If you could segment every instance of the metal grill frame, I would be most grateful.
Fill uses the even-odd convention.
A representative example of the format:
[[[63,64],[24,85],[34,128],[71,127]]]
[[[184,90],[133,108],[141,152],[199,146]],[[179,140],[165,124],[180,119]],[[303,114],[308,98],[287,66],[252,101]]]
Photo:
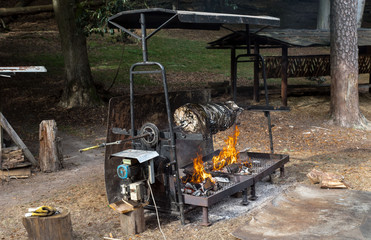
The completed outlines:
[[[247,203],[247,193],[248,188],[251,188],[251,200],[256,200],[255,184],[261,180],[265,177],[270,175],[274,173],[277,169],[280,169],[280,177],[284,177],[284,166],[289,160],[289,155],[275,154],[264,153],[248,152],[243,152],[239,154],[242,158],[246,154],[247,159],[251,159],[251,161],[258,160],[263,163],[260,171],[256,173],[250,175],[232,174],[228,174],[236,183],[224,189],[219,190],[214,194],[210,196],[193,196],[189,194],[183,194],[184,199],[184,203],[189,205],[202,207],[203,209],[202,225],[209,226],[210,224],[208,217],[208,208],[214,204],[238,192],[242,191],[244,196],[243,197],[243,202]]]

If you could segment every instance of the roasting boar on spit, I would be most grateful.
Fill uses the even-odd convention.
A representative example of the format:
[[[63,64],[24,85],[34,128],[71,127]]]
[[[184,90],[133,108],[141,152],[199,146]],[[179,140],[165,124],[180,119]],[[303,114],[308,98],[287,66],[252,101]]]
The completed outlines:
[[[192,103],[188,103],[182,106],[175,110],[174,115],[174,120],[176,125],[180,127],[183,131],[191,133],[214,134],[220,131],[224,131],[230,127],[236,122],[237,116],[241,113],[243,109],[238,106],[232,101],[228,101],[224,103],[210,103],[204,104]]]

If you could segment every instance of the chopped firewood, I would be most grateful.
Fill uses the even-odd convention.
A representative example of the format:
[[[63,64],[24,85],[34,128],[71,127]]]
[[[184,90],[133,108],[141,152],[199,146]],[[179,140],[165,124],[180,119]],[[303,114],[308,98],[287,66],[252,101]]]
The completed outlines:
[[[350,187],[344,181],[344,177],[333,173],[324,173],[322,179],[321,184],[321,188],[337,188],[344,189]]]
[[[16,168],[19,164],[24,163],[24,155],[22,149],[16,148],[4,148],[6,149],[2,149],[2,168],[8,169],[12,168]]]
[[[211,189],[213,187],[213,183],[211,182],[210,178],[207,178],[205,181],[204,185],[203,183],[203,189],[206,190]]]
[[[342,189],[347,188],[350,186],[348,184],[344,182],[344,178],[343,176],[332,173],[327,172],[323,172],[319,170],[313,169],[312,171],[307,174],[307,176],[313,184],[317,184],[320,183],[321,188],[338,188]]]
[[[148,205],[148,202],[142,203],[130,200],[123,200],[116,202],[109,205],[112,209],[120,213],[127,213],[133,211],[138,208]]]
[[[316,169],[313,169],[312,171],[307,174],[307,176],[313,184],[317,184],[320,183],[322,178],[323,172]]]

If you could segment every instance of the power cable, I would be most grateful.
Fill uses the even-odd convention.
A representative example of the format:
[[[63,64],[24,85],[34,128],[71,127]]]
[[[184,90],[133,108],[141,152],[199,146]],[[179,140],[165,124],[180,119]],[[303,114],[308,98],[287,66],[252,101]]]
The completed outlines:
[[[149,180],[147,180],[148,185],[150,190],[151,196],[154,204],[157,220],[159,229],[164,239],[165,240],[167,239],[163,231],[162,230],[160,223],[159,216],[156,203],[154,197],[151,186],[149,182]]]
[[[106,91],[108,92],[113,86],[115,83],[118,76],[119,71],[121,67],[122,61],[123,63],[123,58],[125,50],[125,44],[123,44],[122,55],[121,53],[120,61],[118,67],[116,71],[116,73],[110,86]]]

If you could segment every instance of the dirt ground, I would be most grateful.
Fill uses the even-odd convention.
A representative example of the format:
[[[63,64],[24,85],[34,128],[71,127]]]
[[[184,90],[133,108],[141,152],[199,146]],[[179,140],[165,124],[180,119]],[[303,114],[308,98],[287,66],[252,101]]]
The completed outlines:
[[[41,75],[29,74],[18,74],[10,79],[0,77],[0,94],[1,110],[31,151],[37,156],[38,148],[38,124],[44,119],[56,119],[63,141],[63,152],[65,160],[65,168],[59,172],[47,174],[35,171],[30,179],[2,181],[0,188],[0,239],[27,239],[27,234],[21,222],[22,217],[28,208],[45,204],[68,208],[71,212],[74,235],[75,239],[102,239],[111,235],[118,239],[162,239],[154,215],[146,215],[148,230],[141,234],[133,236],[124,236],[120,231],[120,225],[117,214],[108,207],[105,193],[103,165],[104,156],[103,149],[82,154],[78,154],[78,149],[105,140],[107,106],[92,108],[65,110],[57,106],[58,101],[63,84],[62,76],[45,77]],[[290,161],[286,166],[286,177],[282,179],[274,178],[274,184],[311,184],[305,175],[313,168],[334,172],[343,175],[353,190],[371,191],[371,132],[359,129],[346,129],[334,126],[329,123],[329,94],[313,96],[290,96],[288,102],[291,112],[272,112],[272,118],[275,153],[290,154]],[[58,36],[53,20],[45,13],[37,23],[24,21],[14,23],[12,32],[0,34],[0,66],[30,64],[22,61],[22,51],[59,51]],[[254,212],[234,218],[217,222],[209,227],[200,227],[196,221],[182,226],[176,216],[160,215],[163,231],[168,239],[234,239],[230,234],[234,229],[250,219]],[[263,114],[244,111],[238,119],[241,134],[239,138],[238,149],[249,149],[255,152],[269,152],[269,143],[266,119]],[[360,110],[366,118],[371,119],[371,95],[363,91],[360,95]],[[228,130],[214,135],[215,149],[220,148],[223,144],[223,139],[232,132]],[[279,96],[271,96],[272,105],[280,106]],[[227,96],[222,96],[214,101],[226,100]],[[241,97],[238,102],[250,103]],[[187,83],[187,77],[183,76],[180,80]]]

